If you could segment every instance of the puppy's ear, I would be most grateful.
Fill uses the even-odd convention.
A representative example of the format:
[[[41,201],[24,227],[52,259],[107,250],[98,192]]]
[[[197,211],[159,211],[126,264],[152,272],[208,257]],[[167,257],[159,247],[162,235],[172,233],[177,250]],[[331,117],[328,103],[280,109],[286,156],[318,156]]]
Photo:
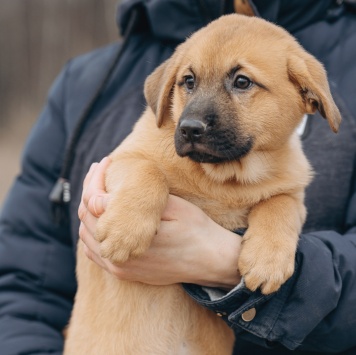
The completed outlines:
[[[161,126],[165,117],[169,116],[169,108],[171,104],[172,98],[173,89],[176,78],[176,74],[178,67],[175,63],[176,63],[176,58],[173,56],[155,69],[153,73],[149,75],[145,82],[144,89],[144,93],[148,107],[149,105],[156,117],[156,123],[159,128]]]
[[[317,109],[323,117],[326,118],[331,128],[335,133],[338,131],[341,120],[341,115],[331,95],[325,70],[322,64],[311,55],[301,49],[299,54],[291,54],[288,59],[288,73],[291,81],[295,83],[298,86],[305,105],[307,113],[314,113]]]

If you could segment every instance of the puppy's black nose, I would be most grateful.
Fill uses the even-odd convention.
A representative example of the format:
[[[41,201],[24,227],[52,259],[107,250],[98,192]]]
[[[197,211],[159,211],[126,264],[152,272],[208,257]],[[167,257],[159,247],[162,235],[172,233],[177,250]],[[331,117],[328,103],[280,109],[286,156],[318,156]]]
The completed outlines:
[[[183,119],[180,123],[179,128],[182,135],[187,141],[191,141],[198,140],[204,133],[206,129],[206,126],[202,121],[193,119]]]

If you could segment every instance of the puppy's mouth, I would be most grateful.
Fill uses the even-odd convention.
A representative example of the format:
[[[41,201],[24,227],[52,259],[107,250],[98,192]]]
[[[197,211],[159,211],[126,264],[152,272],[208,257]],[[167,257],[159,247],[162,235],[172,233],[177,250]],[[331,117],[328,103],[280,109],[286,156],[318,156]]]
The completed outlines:
[[[179,156],[184,157],[188,157],[192,160],[199,163],[209,163],[214,164],[237,160],[241,159],[244,156],[251,150],[252,146],[252,140],[248,139],[243,145],[235,146],[237,145],[232,146],[231,144],[226,142],[222,144],[217,142],[209,144],[200,143],[192,142],[186,142],[182,144],[176,140],[176,151]]]
[[[188,156],[192,160],[196,162],[203,163],[220,163],[226,161],[226,157],[215,152],[213,152],[205,146],[201,144],[197,143],[187,143],[183,145],[178,149],[176,148],[177,154],[182,157]]]

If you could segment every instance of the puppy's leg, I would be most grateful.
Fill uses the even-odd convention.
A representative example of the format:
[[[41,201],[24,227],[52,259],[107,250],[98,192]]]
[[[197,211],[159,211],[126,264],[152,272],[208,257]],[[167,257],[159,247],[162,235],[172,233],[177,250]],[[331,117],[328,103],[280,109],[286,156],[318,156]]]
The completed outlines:
[[[128,258],[137,256],[143,253],[149,246],[152,239],[158,230],[162,213],[166,205],[169,193],[167,181],[164,175],[153,162],[143,159],[126,157],[114,158],[107,172],[106,181],[107,189],[110,193],[111,197],[106,210],[103,215],[99,218],[97,229],[96,238],[100,242],[101,254],[104,257],[115,263],[120,263],[125,262]]]
[[[277,291],[280,287],[294,272],[295,254],[299,235],[306,216],[306,212],[303,202],[302,194],[297,195],[279,195],[271,198],[256,205],[251,211],[248,218],[248,230],[243,238],[243,242],[238,264],[239,270],[244,277],[246,286],[251,290],[255,290],[260,286],[262,293],[267,294]]]

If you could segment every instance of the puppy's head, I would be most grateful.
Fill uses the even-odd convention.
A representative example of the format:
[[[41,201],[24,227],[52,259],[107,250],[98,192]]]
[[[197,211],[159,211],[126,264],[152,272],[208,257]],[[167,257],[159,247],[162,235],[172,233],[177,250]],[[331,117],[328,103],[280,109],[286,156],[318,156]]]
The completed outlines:
[[[186,42],[179,46],[173,56],[154,71],[148,78],[145,85],[145,94],[147,102],[155,114],[158,127],[171,118],[175,123],[175,144],[177,153],[202,163],[219,163],[238,160],[253,150],[271,150],[280,148],[293,133],[304,113],[313,113],[317,110],[327,119],[332,130],[337,132],[341,119],[339,112],[331,96],[325,71],[320,63],[303,49],[285,30],[261,19],[247,17],[235,14],[222,17],[194,34]]]

